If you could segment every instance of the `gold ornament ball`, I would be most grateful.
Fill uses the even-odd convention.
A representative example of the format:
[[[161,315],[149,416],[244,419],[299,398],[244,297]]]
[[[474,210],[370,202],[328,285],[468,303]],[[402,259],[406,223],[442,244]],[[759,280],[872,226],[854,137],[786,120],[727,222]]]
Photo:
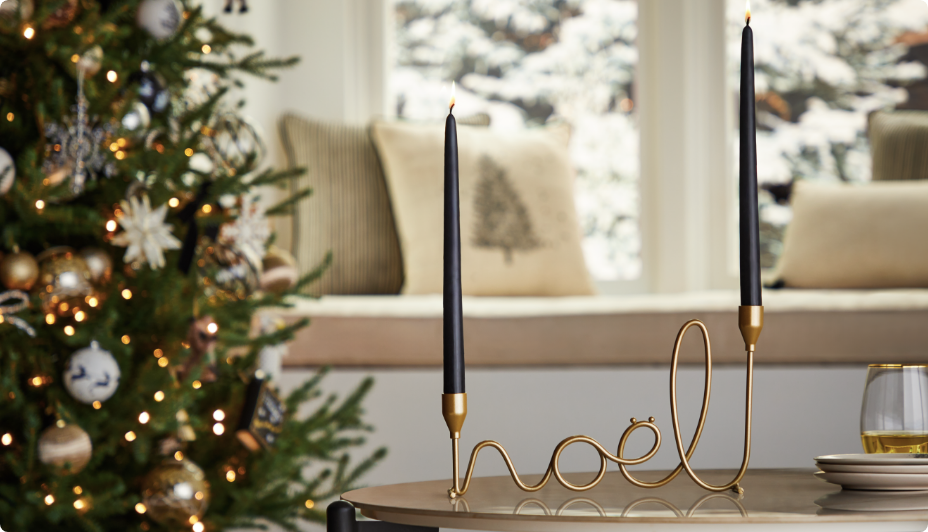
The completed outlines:
[[[0,280],[6,288],[12,290],[16,289],[29,291],[32,288],[39,276],[39,268],[35,259],[31,254],[24,252],[16,252],[5,256],[0,263]]]
[[[80,250],[80,256],[84,261],[91,274],[91,281],[98,284],[104,284],[108,282],[112,276],[113,264],[111,257],[103,250],[99,248],[89,247]]]
[[[143,503],[148,508],[148,515],[158,523],[168,526],[189,526],[191,515],[198,519],[203,516],[208,506],[210,498],[209,486],[202,469],[188,459],[178,461],[173,458],[169,458],[152,470],[144,480],[142,493]]]
[[[55,469],[58,474],[66,475],[76,473],[82,470],[90,460],[92,452],[92,445],[89,435],[79,426],[72,424],[65,424],[61,426],[55,425],[45,430],[40,437],[38,443],[38,454],[40,462]]]
[[[84,304],[87,297],[93,294],[92,274],[83,258],[70,247],[60,246],[46,250],[38,256],[39,266],[39,281],[34,289],[42,295],[44,312],[57,312],[60,316],[72,315]]]
[[[258,273],[255,266],[247,258],[243,253],[232,246],[218,243],[213,243],[200,251],[196,264],[198,268],[198,281],[204,293],[212,302],[223,301],[235,301],[247,299],[258,287]]]
[[[274,246],[270,246],[263,260],[263,270],[260,276],[260,285],[263,290],[274,293],[281,293],[291,288],[297,283],[299,276],[295,258],[287,251]]]

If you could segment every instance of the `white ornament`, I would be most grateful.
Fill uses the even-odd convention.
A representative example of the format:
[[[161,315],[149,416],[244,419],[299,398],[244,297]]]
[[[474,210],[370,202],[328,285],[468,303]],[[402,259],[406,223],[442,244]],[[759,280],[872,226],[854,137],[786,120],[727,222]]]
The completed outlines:
[[[148,196],[144,194],[141,198],[133,197],[121,202],[122,212],[118,217],[118,223],[123,227],[124,231],[113,238],[111,243],[116,246],[128,247],[124,257],[124,262],[130,263],[144,258],[152,268],[157,269],[165,265],[163,251],[167,249],[179,249],[181,245],[180,241],[171,234],[172,225],[163,223],[168,210],[166,204],[152,210]]]
[[[111,353],[101,348],[97,341],[92,341],[89,347],[76,351],[69,360],[63,375],[63,383],[68,392],[77,400],[89,405],[95,401],[105,401],[113,395],[118,387],[121,374],[120,368]]]
[[[161,40],[169,38],[175,34],[181,23],[183,12],[182,5],[176,0],[143,0],[137,11],[137,24],[156,39]]]
[[[2,148],[0,148],[0,196],[5,195],[12,187],[15,177],[15,164],[10,154]]]
[[[265,254],[265,246],[270,234],[269,223],[265,213],[265,208],[251,198],[243,197],[240,211],[238,216],[234,222],[223,225],[220,232],[220,241],[232,245],[244,254],[257,271],[261,272],[262,260]]]

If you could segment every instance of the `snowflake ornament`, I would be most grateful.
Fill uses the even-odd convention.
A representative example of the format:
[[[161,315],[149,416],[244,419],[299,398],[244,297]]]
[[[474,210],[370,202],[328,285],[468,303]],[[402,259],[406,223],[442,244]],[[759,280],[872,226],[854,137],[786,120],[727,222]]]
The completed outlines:
[[[127,264],[142,259],[146,259],[151,268],[156,269],[163,267],[165,262],[163,251],[169,249],[177,249],[181,248],[181,242],[171,234],[172,225],[164,223],[168,205],[164,205],[152,210],[148,196],[142,195],[141,200],[137,197],[130,197],[128,201],[121,202],[123,212],[117,216],[118,222],[125,231],[117,235],[112,240],[112,245],[128,248],[123,259]]]
[[[243,198],[240,213],[234,222],[223,225],[220,232],[220,241],[232,245],[242,252],[253,266],[260,271],[262,260],[265,254],[265,246],[270,234],[270,229],[265,208],[251,198]]]

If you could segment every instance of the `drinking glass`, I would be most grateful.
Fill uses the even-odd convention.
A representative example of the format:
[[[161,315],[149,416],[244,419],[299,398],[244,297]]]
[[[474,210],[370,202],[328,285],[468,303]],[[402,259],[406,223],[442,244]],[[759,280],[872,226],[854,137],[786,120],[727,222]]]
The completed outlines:
[[[866,453],[928,453],[928,365],[880,364],[869,365],[861,412],[860,424],[863,447]]]

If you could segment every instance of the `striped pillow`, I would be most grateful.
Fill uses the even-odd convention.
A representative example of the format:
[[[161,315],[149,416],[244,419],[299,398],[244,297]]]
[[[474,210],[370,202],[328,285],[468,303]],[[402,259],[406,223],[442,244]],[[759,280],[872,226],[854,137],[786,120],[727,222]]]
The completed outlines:
[[[907,110],[889,112],[881,111],[871,114],[869,122],[869,133],[872,157],[872,180],[909,180],[928,179],[928,112]]]
[[[308,171],[293,183],[294,190],[311,188],[313,193],[295,206],[293,218],[293,251],[301,275],[313,270],[331,250],[334,261],[320,279],[309,287],[309,292],[314,295],[339,294],[397,294],[403,285],[403,264],[390,201],[382,169],[367,126],[356,126],[327,123],[287,114],[279,122],[280,133],[289,168],[304,167]],[[487,126],[490,118],[485,113],[460,119],[459,123]]]

